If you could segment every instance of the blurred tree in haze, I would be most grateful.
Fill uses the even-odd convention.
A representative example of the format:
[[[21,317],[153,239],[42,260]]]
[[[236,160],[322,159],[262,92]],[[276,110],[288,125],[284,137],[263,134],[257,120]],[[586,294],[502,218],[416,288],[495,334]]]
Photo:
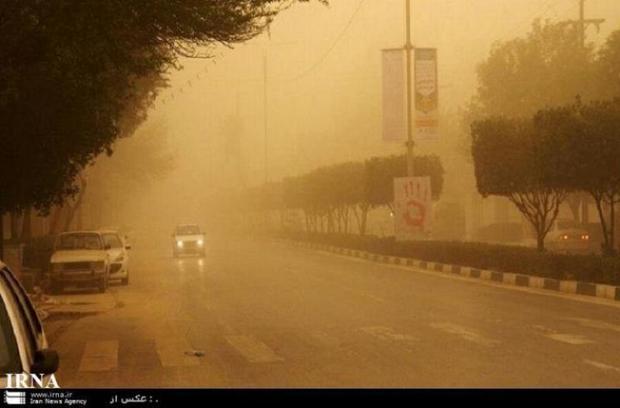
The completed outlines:
[[[472,124],[472,154],[478,191],[484,196],[495,195],[507,197],[531,224],[537,236],[537,246],[539,251],[544,251],[544,240],[558,215],[560,205],[566,196],[568,190],[565,180],[564,167],[555,159],[562,156],[558,153],[564,151],[553,136],[539,131],[530,119],[508,119],[504,117],[493,117],[488,119],[477,121]]]
[[[554,139],[559,147],[548,163],[546,167],[562,170],[561,179],[565,186],[573,190],[586,191],[593,199],[599,215],[603,239],[603,253],[607,255],[615,254],[615,228],[616,220],[615,207],[620,201],[620,161],[617,157],[620,153],[620,99],[596,101],[585,104],[578,103],[557,108],[544,110],[535,115],[536,126]]]
[[[394,195],[393,190],[393,178],[406,176],[406,157],[402,156],[376,157],[363,162],[348,162],[322,167],[300,176],[286,179],[282,183],[279,200],[262,199],[272,204],[271,208],[262,208],[258,211],[273,210],[279,205],[290,210],[303,210],[307,232],[329,232],[350,233],[350,219],[355,219],[359,233],[364,236],[368,211],[375,207],[386,206],[391,208]],[[443,184],[443,168],[438,156],[415,156],[414,164],[415,174],[421,176],[430,176],[434,200],[441,195]],[[249,189],[249,193],[258,196],[270,194],[269,184],[255,189]],[[251,204],[245,211],[258,208],[255,204]],[[252,200],[240,200],[245,203]]]
[[[167,70],[180,68],[179,57],[205,57],[205,47],[215,44],[229,45],[248,40],[262,31],[279,10],[295,2],[288,0],[120,0],[94,1],[70,0],[43,1],[35,0],[3,0],[0,5],[0,117],[0,162],[4,163],[0,176],[0,214],[33,206],[44,212],[79,191],[81,170],[102,153],[112,154],[114,141],[119,137],[129,135],[145,117],[148,108],[165,82]]]
[[[523,117],[532,115],[540,109],[570,103],[579,95],[585,100],[597,97],[597,69],[595,65],[596,55],[592,44],[581,48],[578,28],[574,25],[562,23],[546,23],[536,20],[533,24],[531,32],[524,38],[517,38],[494,45],[488,57],[478,68],[478,88],[466,115],[471,121],[494,115],[504,115],[508,117]]]

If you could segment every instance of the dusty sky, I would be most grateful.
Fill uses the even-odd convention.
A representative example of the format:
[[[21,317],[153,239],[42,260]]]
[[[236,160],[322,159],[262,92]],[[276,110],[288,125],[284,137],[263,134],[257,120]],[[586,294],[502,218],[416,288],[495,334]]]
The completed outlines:
[[[268,176],[270,180],[301,173],[324,164],[404,151],[403,146],[381,142],[381,49],[401,46],[404,42],[404,0],[332,0],[328,7],[315,3],[297,5],[278,16],[272,26],[270,39],[265,35],[231,49],[219,47],[212,50],[212,60],[186,60],[182,71],[170,73],[170,88],[164,91],[150,114],[150,121],[164,121],[169,133],[169,147],[177,156],[175,172],[153,188],[150,197],[142,197],[145,203],[164,203],[173,217],[182,202],[187,219],[204,213],[202,197],[214,195],[219,188],[233,188],[241,184],[256,185],[264,179],[263,85],[263,55],[267,58]],[[440,103],[444,121],[458,121],[458,109],[469,100],[476,87],[475,66],[486,57],[493,43],[524,35],[535,18],[557,21],[578,18],[578,0],[414,0],[413,36],[416,46],[437,47],[439,59]],[[613,29],[620,29],[620,0],[587,0],[586,17],[607,18],[599,33],[591,26],[587,40],[601,43]],[[451,140],[424,142],[417,146],[418,151],[442,153]],[[150,205],[142,203],[141,212]]]

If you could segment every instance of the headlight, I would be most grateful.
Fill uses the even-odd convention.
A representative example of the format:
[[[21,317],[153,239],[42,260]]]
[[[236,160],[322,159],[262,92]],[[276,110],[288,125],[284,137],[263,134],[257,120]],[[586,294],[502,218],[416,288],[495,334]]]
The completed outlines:
[[[103,261],[98,261],[96,262],[91,262],[91,269],[94,270],[99,271],[104,269],[105,267],[105,262]]]
[[[183,246],[183,242],[181,241],[177,241],[177,247],[182,248]]]
[[[585,234],[586,235],[582,235],[581,238],[583,240],[589,240],[589,235]]]
[[[204,243],[205,242],[201,239],[200,238],[197,242],[198,246],[202,246]]]
[[[114,262],[120,262],[124,261],[124,255],[122,254],[120,255],[116,258]]]

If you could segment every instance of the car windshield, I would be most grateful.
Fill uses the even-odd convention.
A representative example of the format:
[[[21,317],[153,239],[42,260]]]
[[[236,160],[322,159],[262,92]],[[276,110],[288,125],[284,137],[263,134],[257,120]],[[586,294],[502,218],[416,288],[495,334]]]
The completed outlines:
[[[85,249],[92,250],[96,250],[101,249],[101,241],[99,235],[94,233],[74,233],[70,234],[64,234],[60,236],[57,243],[56,248],[60,250],[81,250]]]
[[[181,225],[183,226],[178,226],[176,229],[176,234],[179,235],[185,235],[200,234],[200,230],[198,226],[196,225]]]

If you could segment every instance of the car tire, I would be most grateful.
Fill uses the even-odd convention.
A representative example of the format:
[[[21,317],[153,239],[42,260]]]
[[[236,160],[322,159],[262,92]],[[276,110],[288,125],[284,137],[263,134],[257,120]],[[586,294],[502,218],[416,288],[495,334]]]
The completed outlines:
[[[127,276],[121,279],[121,285],[126,286],[129,284],[129,274],[127,271]]]

